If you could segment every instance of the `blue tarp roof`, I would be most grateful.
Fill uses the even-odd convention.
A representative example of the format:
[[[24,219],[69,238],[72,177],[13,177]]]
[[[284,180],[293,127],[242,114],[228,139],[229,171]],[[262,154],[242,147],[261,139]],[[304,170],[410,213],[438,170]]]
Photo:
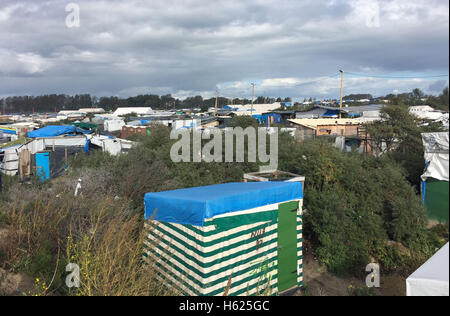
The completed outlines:
[[[302,182],[251,182],[249,183],[231,183],[185,189],[155,193],[147,193],[144,198],[145,206],[145,218],[148,219],[154,215],[154,220],[165,222],[197,226],[204,226],[205,219],[212,218],[219,215],[250,209],[267,205],[303,198]]]
[[[88,134],[92,132],[93,131],[88,131],[78,128],[75,126],[50,126],[52,125],[30,132],[28,132],[28,137],[31,138],[39,138],[52,137],[70,134]]]

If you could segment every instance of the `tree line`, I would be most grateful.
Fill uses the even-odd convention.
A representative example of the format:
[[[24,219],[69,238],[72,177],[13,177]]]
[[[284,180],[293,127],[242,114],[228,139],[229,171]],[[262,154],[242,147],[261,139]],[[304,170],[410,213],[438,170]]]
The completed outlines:
[[[176,98],[169,94],[161,96],[152,94],[139,95],[127,98],[120,98],[116,96],[104,97],[98,97],[87,94],[74,95],[74,96],[63,94],[48,94],[50,95],[32,96],[16,96],[0,99],[0,105],[5,113],[42,113],[46,112],[51,113],[63,110],[76,110],[80,108],[102,108],[106,111],[113,111],[119,107],[150,107],[154,109],[165,110],[187,109],[200,108],[204,111],[211,107],[215,107],[216,97],[205,99],[201,96],[188,97],[183,100]],[[236,98],[232,99],[221,97],[218,98],[218,107],[222,108],[227,105],[250,104],[252,100]],[[290,102],[291,98],[265,98],[260,96],[255,98],[254,103]]]
[[[38,96],[16,96],[0,99],[0,105],[5,113],[29,113],[58,112],[62,110],[76,110],[80,108],[102,108],[107,111],[113,111],[118,107],[150,107],[154,109],[165,110],[172,110],[188,108],[200,108],[204,111],[211,107],[215,107],[216,97],[204,98],[200,96],[187,97],[184,101],[169,94],[160,96],[153,94],[149,94],[139,95],[127,98],[120,98],[116,96],[102,97],[92,96],[89,94],[68,95],[64,94],[49,94]],[[391,104],[396,104],[410,106],[427,104],[440,110],[449,111],[449,103],[448,86],[439,96],[427,95],[419,89],[414,89],[412,92],[400,94],[390,94],[382,98],[389,100]],[[250,104],[252,100],[244,98],[236,98],[232,99],[221,97],[218,98],[218,107],[221,108],[227,105],[235,105]],[[277,98],[258,96],[253,100],[255,104],[282,102],[291,102],[291,98]],[[351,95],[352,97],[357,96],[372,97],[368,94],[361,94],[357,95]]]

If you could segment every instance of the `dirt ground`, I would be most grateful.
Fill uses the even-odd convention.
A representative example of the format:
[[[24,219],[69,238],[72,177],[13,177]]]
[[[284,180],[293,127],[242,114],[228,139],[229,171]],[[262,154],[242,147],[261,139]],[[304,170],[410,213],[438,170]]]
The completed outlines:
[[[34,282],[32,278],[24,274],[18,274],[10,273],[1,268],[0,269],[0,296],[12,296],[23,295],[30,292],[34,286]]]
[[[0,269],[0,296],[23,295],[23,293],[27,293],[34,288],[34,280],[30,277],[24,274],[19,274],[11,273],[1,268]],[[0,227],[0,247],[4,243],[8,231],[6,227]]]
[[[294,295],[299,296],[349,296],[350,294],[349,287],[358,288],[365,288],[365,277],[359,278],[354,277],[340,278],[328,272],[326,268],[322,266],[316,261],[312,255],[306,254],[304,258],[303,267],[304,282],[306,291],[299,291]],[[379,296],[405,296],[406,292],[406,279],[400,276],[394,275],[385,276],[381,275],[380,283],[381,287],[374,290],[374,295]]]

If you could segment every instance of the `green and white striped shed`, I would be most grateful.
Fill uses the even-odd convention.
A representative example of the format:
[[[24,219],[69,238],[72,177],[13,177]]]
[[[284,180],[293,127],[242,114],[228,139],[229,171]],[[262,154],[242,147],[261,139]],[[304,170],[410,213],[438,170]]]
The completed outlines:
[[[251,183],[232,183],[155,193],[145,194],[145,211],[149,232],[144,251],[144,258],[153,264],[165,281],[168,281],[183,294],[193,296],[236,295],[275,294],[302,285],[303,278],[302,265],[302,224],[303,182],[255,182]]]

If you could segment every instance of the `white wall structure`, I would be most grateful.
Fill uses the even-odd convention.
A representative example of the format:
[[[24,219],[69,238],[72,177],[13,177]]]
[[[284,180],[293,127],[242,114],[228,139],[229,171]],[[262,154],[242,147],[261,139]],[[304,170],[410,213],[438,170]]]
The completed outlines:
[[[104,130],[108,132],[112,132],[121,131],[123,126],[125,126],[125,122],[123,120],[119,119],[113,119],[109,120],[105,120],[104,123]]]

